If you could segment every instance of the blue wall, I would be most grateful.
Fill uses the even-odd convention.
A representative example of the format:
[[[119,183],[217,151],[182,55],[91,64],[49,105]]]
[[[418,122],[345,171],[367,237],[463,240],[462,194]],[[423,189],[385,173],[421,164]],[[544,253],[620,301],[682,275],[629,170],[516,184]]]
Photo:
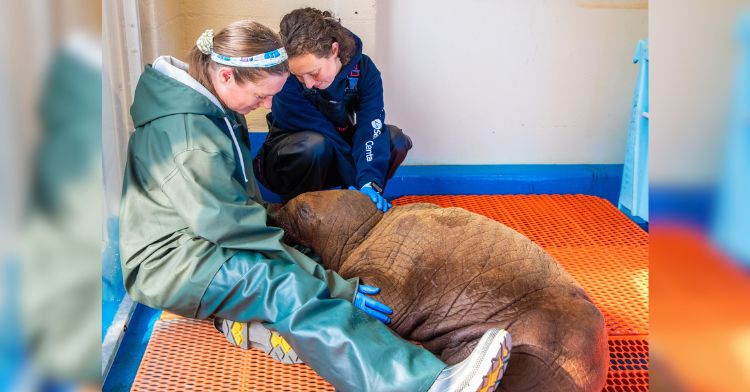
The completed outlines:
[[[390,199],[406,195],[517,194],[584,194],[602,197],[617,205],[621,183],[623,164],[602,164],[596,165],[572,164],[570,165],[464,165],[412,166],[401,166],[385,188],[385,196]],[[254,157],[268,134],[263,132],[250,132],[252,154]],[[270,202],[279,202],[279,197],[261,186],[263,197]]]

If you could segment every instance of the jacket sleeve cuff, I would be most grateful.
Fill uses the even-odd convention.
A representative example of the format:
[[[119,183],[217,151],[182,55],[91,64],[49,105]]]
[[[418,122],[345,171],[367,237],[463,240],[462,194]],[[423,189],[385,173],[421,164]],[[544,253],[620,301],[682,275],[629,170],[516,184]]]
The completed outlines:
[[[361,189],[364,186],[372,182],[377,183],[380,187],[384,188],[384,181],[380,179],[376,179],[371,177],[363,177],[358,179],[356,185],[357,189]]]

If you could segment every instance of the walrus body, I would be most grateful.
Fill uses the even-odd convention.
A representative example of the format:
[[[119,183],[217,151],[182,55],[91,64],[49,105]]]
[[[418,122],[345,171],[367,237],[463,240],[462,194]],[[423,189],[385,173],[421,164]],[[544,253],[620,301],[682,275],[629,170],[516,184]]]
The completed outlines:
[[[488,327],[499,327],[510,331],[514,343],[509,366],[500,388],[511,391],[600,391],[606,380],[608,364],[607,338],[603,317],[577,282],[546,252],[521,234],[495,221],[459,208],[445,208],[423,203],[395,207],[385,214],[378,212],[370,200],[358,191],[341,191],[308,192],[292,200],[278,211],[277,222],[293,240],[310,247],[321,256],[324,267],[335,270],[345,278],[358,277],[365,283],[383,289],[375,298],[395,309],[390,327],[404,338],[420,343],[450,365],[467,357]]]

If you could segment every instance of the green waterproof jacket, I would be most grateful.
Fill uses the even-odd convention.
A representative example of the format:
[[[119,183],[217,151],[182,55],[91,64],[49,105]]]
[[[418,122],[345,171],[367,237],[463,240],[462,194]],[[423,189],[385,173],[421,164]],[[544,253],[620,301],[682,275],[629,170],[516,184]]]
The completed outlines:
[[[358,279],[345,280],[332,271],[328,271],[303,254],[281,242],[283,232],[281,228],[267,226],[267,211],[254,178],[246,124],[242,116],[221,106],[218,100],[187,73],[185,64],[171,57],[160,57],[144,71],[138,82],[131,114],[136,129],[130,138],[124,180],[120,214],[120,245],[124,284],[129,295],[137,301],[152,307],[165,309],[187,317],[194,317],[202,296],[213,277],[225,261],[240,251],[257,252],[270,259],[284,258],[295,262],[308,272],[327,281],[331,297],[352,300],[357,288]]]

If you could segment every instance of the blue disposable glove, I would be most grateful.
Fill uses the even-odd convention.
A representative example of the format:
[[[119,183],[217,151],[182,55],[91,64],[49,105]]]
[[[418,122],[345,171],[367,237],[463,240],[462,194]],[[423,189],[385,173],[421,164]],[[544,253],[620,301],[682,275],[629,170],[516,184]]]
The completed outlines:
[[[368,314],[379,320],[385,324],[389,324],[391,320],[387,315],[393,314],[393,310],[387,306],[367,296],[369,295],[373,295],[380,292],[380,288],[372,286],[360,284],[354,298],[353,304]]]
[[[376,205],[377,209],[385,213],[392,207],[392,204],[387,201],[383,196],[370,186],[363,186],[359,191],[370,197],[371,201]],[[347,189],[353,190],[357,190],[355,187],[351,186]]]

